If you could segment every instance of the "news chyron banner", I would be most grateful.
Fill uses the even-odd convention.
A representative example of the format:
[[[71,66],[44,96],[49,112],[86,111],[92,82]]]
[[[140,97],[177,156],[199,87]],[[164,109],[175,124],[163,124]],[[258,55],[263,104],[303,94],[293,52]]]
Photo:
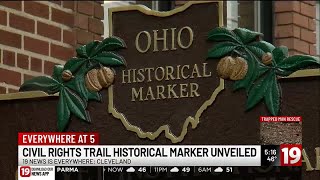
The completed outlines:
[[[147,145],[99,145],[99,134],[95,133],[18,133],[18,179],[25,180],[54,180],[57,171],[76,171],[76,167],[125,167],[132,170],[135,167],[142,167],[146,168],[157,167],[175,167],[178,171],[182,167],[191,167],[208,166],[212,167],[237,166],[260,166],[264,165],[283,166],[301,166],[301,145],[283,145],[277,146],[245,145]],[[68,167],[67,170],[60,167]]]

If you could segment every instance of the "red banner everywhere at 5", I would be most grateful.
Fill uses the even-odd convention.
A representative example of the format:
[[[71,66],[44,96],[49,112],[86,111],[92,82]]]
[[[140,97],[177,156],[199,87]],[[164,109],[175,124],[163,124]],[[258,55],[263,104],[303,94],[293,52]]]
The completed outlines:
[[[18,133],[18,145],[92,145],[99,144],[99,139],[100,141],[99,135],[98,133],[94,133],[74,132],[68,132],[64,133],[56,132],[22,132]]]

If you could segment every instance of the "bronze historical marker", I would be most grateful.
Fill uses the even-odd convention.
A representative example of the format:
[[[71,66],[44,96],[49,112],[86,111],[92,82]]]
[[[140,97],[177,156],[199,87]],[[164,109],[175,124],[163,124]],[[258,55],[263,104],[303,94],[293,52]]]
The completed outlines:
[[[242,28],[231,30],[223,27],[223,2],[204,2],[194,1],[169,12],[157,12],[138,5],[113,8],[109,9],[109,28],[110,36],[102,41],[94,41],[77,49],[77,56],[68,60],[65,65],[56,65],[52,77],[41,76],[27,81],[21,86],[20,91],[29,91],[11,94],[0,95],[1,132],[1,141],[0,162],[1,166],[0,173],[3,179],[9,179],[17,170],[17,132],[44,132],[57,131],[98,132],[100,136],[100,144],[126,144],[200,144],[261,144],[259,116],[301,116],[303,120],[303,145],[305,149],[303,153],[307,167],[303,171],[303,177],[313,179],[319,178],[319,136],[319,96],[320,81],[319,58],[306,55],[288,56],[288,48],[275,46],[262,40],[262,34]],[[262,136],[268,140],[269,135],[265,132]],[[305,158],[308,153],[309,159]]]
[[[222,20],[222,15],[220,14],[219,3],[197,3],[182,12],[170,13],[162,13],[158,12],[150,13],[145,8],[127,8],[111,10],[110,33],[123,39],[127,43],[127,48],[120,53],[126,58],[126,67],[116,68],[117,78],[113,85],[109,90],[109,111],[114,117],[118,118],[127,129],[134,132],[141,138],[148,138],[152,140],[156,138],[164,131],[166,137],[174,143],[182,141],[187,132],[187,129],[190,124],[195,129],[200,122],[202,113],[214,102],[216,97],[224,87],[224,81],[219,79],[215,70],[216,65],[216,61],[206,61],[208,49],[212,46],[212,43],[206,40],[208,32],[213,28],[218,27]]]

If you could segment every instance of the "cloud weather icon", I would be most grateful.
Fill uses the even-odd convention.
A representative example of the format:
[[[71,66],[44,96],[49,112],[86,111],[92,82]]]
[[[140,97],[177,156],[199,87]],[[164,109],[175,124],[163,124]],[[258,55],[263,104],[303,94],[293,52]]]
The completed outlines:
[[[170,172],[179,172],[179,169],[176,167],[172,167],[174,168],[170,169]]]
[[[215,169],[214,172],[220,173],[224,171],[223,170],[221,167],[219,167]]]
[[[135,172],[135,169],[132,167],[131,167],[127,169],[126,172]]]

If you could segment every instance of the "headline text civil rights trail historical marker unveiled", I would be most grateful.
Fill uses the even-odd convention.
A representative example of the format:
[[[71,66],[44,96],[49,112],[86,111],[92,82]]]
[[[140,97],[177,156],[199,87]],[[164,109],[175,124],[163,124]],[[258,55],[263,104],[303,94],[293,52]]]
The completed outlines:
[[[130,6],[111,8],[109,12],[110,32],[112,36],[100,42],[92,42],[77,49],[77,57],[69,59],[64,66],[55,66],[53,77],[37,77],[26,82],[21,86],[20,93],[0,95],[1,131],[2,136],[0,144],[4,147],[1,151],[1,166],[0,173],[9,178],[17,169],[17,133],[29,131],[74,131],[99,132],[103,144],[260,144],[260,116],[276,115],[291,116],[302,116],[304,123],[304,145],[313,164],[315,160],[312,155],[313,148],[319,146],[319,111],[319,69],[304,69],[306,68],[319,68],[319,59],[311,56],[288,56],[288,49],[284,47],[276,47],[262,40],[262,34],[241,28],[230,30],[223,28],[222,2],[191,2],[170,12],[155,12],[140,6]],[[306,177],[319,177],[318,173],[305,173]]]

